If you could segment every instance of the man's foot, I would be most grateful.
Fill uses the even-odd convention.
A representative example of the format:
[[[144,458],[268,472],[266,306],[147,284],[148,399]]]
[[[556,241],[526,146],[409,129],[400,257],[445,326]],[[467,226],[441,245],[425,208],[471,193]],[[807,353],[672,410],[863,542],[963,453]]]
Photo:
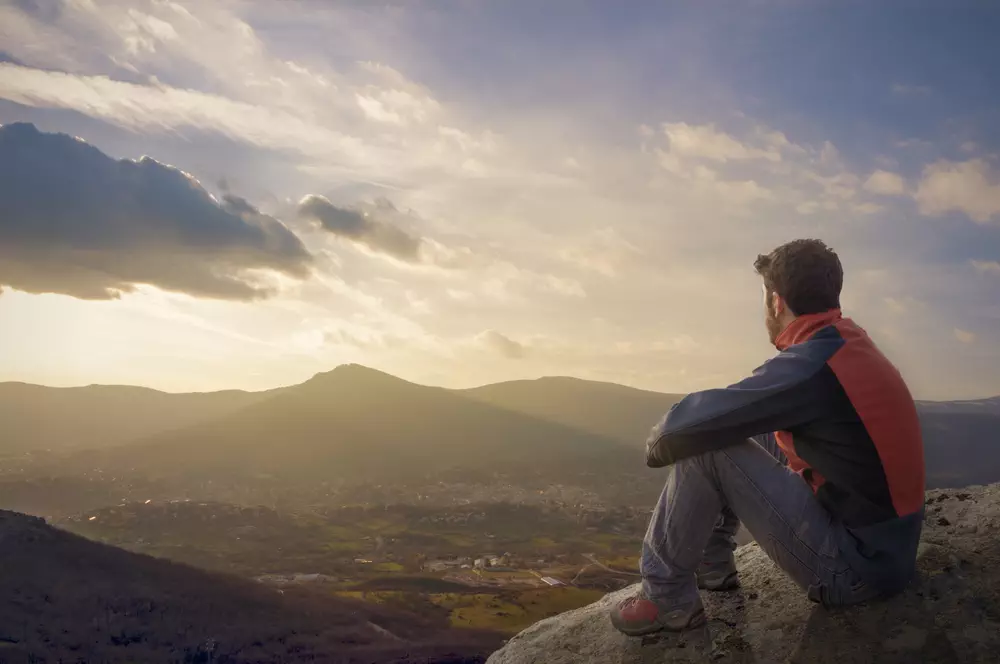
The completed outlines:
[[[613,626],[624,634],[631,636],[640,636],[661,631],[680,632],[698,627],[707,622],[700,598],[692,608],[665,611],[654,602],[648,599],[641,593],[624,600],[611,609],[610,615]]]
[[[699,588],[711,591],[725,591],[738,588],[740,584],[734,557],[730,556],[729,560],[724,563],[702,563],[697,572],[697,580]]]

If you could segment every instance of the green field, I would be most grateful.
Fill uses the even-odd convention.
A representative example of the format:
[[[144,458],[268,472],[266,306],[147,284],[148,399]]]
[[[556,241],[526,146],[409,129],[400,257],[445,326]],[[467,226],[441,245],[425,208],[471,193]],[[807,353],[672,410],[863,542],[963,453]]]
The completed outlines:
[[[423,594],[392,590],[376,591],[336,591],[337,595],[379,604],[417,608],[421,602],[448,611],[451,624],[456,627],[489,629],[509,634],[514,634],[542,619],[595,602],[604,596],[604,592],[568,587],[511,591],[505,590],[494,593],[484,592],[458,592]]]
[[[514,634],[542,619],[595,602],[604,596],[604,592],[564,587],[511,592],[463,594],[439,594],[430,596],[431,601],[450,610],[450,620],[455,627],[484,628]]]

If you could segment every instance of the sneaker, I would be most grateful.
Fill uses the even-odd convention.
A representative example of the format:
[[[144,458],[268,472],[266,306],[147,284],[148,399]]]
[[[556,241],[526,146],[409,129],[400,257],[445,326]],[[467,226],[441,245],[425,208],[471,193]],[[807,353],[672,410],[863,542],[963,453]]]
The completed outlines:
[[[730,556],[726,563],[702,563],[697,572],[698,588],[712,591],[724,591],[738,588],[740,584],[734,557]]]
[[[700,598],[692,608],[663,611],[658,605],[640,593],[622,601],[611,609],[610,616],[613,626],[624,634],[631,636],[640,636],[661,631],[678,632],[689,630],[700,626],[707,622]]]

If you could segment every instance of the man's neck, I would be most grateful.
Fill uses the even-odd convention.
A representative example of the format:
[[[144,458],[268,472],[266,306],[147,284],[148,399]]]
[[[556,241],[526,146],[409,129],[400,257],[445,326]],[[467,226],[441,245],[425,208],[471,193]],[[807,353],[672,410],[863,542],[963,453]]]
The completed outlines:
[[[824,312],[798,316],[788,323],[776,339],[775,345],[780,351],[807,340],[818,330],[835,323],[842,318],[842,312],[838,307]]]

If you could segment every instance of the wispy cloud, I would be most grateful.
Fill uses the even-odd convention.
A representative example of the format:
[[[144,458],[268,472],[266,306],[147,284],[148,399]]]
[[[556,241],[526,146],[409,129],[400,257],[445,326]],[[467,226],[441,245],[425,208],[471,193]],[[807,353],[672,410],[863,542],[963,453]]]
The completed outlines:
[[[897,196],[906,193],[906,185],[905,181],[899,174],[882,170],[875,170],[865,182],[864,188],[872,193],[885,196]]]
[[[955,338],[960,342],[964,344],[971,344],[976,341],[977,337],[974,333],[958,328],[954,328],[953,333],[954,331]]]
[[[507,336],[495,330],[486,330],[476,337],[477,341],[490,350],[497,353],[506,358],[511,359],[520,359],[525,357],[527,350],[524,344],[513,340]]]
[[[969,262],[978,272],[985,274],[993,274],[1000,275],[1000,261],[972,260]]]
[[[987,161],[979,159],[960,162],[940,160],[925,167],[920,181],[913,195],[922,213],[929,215],[938,215],[951,211],[960,211],[978,223],[987,223],[1000,214],[1000,176]]]

